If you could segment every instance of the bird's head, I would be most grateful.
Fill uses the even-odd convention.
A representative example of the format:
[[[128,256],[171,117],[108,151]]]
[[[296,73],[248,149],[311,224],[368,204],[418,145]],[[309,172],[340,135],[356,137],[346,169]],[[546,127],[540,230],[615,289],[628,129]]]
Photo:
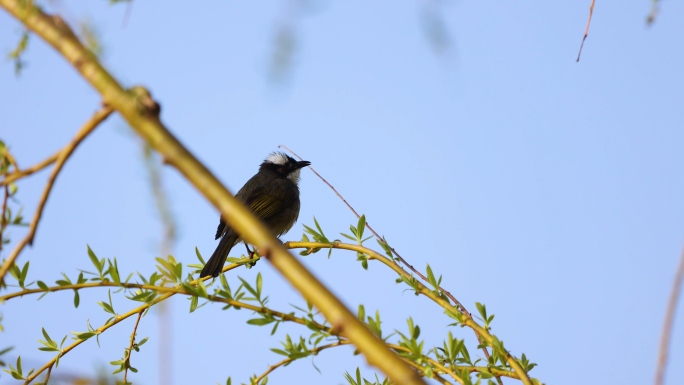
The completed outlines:
[[[300,169],[310,165],[311,163],[307,161],[298,161],[291,157],[281,152],[274,152],[267,157],[261,165],[260,169],[268,169],[274,171],[284,177],[286,177],[297,184],[300,178]]]

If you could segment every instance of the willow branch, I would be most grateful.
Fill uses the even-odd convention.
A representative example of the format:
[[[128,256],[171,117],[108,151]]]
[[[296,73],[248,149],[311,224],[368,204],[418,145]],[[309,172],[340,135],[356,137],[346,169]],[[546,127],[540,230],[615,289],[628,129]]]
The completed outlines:
[[[139,323],[144,311],[139,312],[131,335],[129,349],[128,347],[127,354],[125,360],[125,368],[123,378],[123,383],[127,385],[127,376],[128,370],[130,366],[130,360],[135,343],[135,337]]]
[[[263,223],[230,193],[207,168],[194,157],[164,126],[159,119],[159,107],[147,91],[139,87],[126,91],[101,65],[96,59],[81,43],[69,27],[60,17],[47,15],[32,3],[20,0],[0,0],[0,5],[59,52],[102,96],[104,102],[119,112],[132,128],[160,154],[166,162],[174,167],[218,209],[232,228],[236,230],[242,239],[254,245],[293,286],[328,319],[335,329],[354,343],[370,364],[376,366],[397,384],[426,384],[423,380],[346,308],[340,300],[336,297],[284,248]]]
[[[6,274],[14,263],[16,259],[26,245],[32,245],[42,213],[56,179],[68,159],[82,141],[103,121],[113,112],[112,108],[105,106],[94,114],[82,127],[73,139],[58,154],[55,165],[44,189],[37,208],[32,220],[27,234],[17,245],[0,267],[0,283],[2,283]]]
[[[135,334],[141,317],[148,308],[176,294],[189,296],[194,295],[179,286],[170,287],[130,283],[117,283],[109,281],[96,282],[66,285],[49,287],[45,289],[26,289],[0,297],[0,302],[28,295],[41,293],[87,289],[99,287],[116,287],[130,289],[149,290],[164,294],[164,299],[156,300],[148,306],[143,306],[136,309],[138,317],[131,336],[126,358],[126,370],[130,364],[130,358],[135,341]],[[312,319],[307,319],[269,308],[257,306],[227,298],[210,295],[205,298],[213,302],[225,303],[234,307],[249,310],[259,314],[272,316],[280,321],[290,322],[309,327],[314,327],[319,331],[340,337],[337,331]],[[455,369],[460,370],[466,369],[471,372],[478,372],[514,378],[520,377],[514,372],[494,368],[471,366],[459,366]],[[428,363],[440,373],[449,375],[459,383],[463,383],[459,376],[454,372],[454,368],[448,368],[426,355],[422,355],[422,360]],[[296,360],[296,358],[289,358],[271,366],[261,375],[257,377],[256,384],[267,375],[277,368]],[[352,344],[346,339],[310,350],[315,354],[322,350],[332,347]],[[386,345],[396,352],[411,353],[406,347],[394,344]],[[226,265],[224,270],[229,271],[241,266],[240,262]],[[407,364],[415,368],[421,367],[407,358],[401,357]],[[53,361],[49,361],[41,370],[51,370]],[[120,316],[124,319],[136,314],[135,310]],[[71,350],[71,347],[61,351],[58,357],[62,357]],[[442,383],[448,383],[445,379],[435,378]],[[189,284],[194,284],[198,281],[193,281]],[[104,329],[95,333],[100,334]],[[424,373],[423,367],[420,373]],[[123,372],[125,377],[127,372]]]
[[[176,294],[190,294],[181,288],[167,287],[161,287],[146,285],[121,283],[123,284],[117,284],[113,282],[105,281],[92,284],[68,285],[50,288],[50,291],[54,291],[70,289],[76,289],[100,286],[134,287],[144,289],[154,289],[165,293],[150,301],[121,315],[116,316],[108,323],[92,331],[94,335],[98,335],[128,318],[134,315],[142,312]],[[24,385],[28,385],[39,375],[46,370],[50,370],[57,360],[84,342],[89,339],[80,339],[58,352],[60,353],[25,379]],[[224,271],[231,270],[242,265],[239,264],[232,264],[225,267]],[[39,292],[46,292],[43,290],[26,290],[27,294]],[[246,304],[245,308],[256,307]],[[197,280],[189,282],[191,284],[196,284]],[[9,298],[13,298],[21,295],[13,295]],[[17,294],[23,293],[13,293]]]
[[[290,248],[297,249],[302,248],[306,249],[333,248],[351,250],[366,254],[368,258],[377,260],[389,267],[402,277],[408,280],[412,278],[408,273],[395,263],[385,256],[372,250],[360,245],[347,244],[338,242],[333,242],[328,244],[316,242],[286,242],[285,245]],[[470,328],[490,346],[498,351],[506,360],[506,361],[517,374],[522,382],[527,385],[531,385],[531,381],[529,377],[517,360],[507,351],[496,348],[495,337],[490,334],[488,330],[480,325],[471,318],[463,317],[461,323]],[[447,300],[441,297],[438,292],[430,289],[418,281],[415,281],[417,293],[424,295],[432,300],[447,311],[455,314],[460,311]]]

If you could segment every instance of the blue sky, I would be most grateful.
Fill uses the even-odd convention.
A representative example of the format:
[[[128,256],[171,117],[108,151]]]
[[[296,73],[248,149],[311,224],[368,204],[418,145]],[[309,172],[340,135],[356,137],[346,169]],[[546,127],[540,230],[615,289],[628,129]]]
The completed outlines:
[[[524,353],[539,366],[530,373],[548,384],[603,383],[648,383],[652,380],[665,307],[684,240],[683,131],[684,56],[681,47],[683,4],[665,1],[654,26],[645,26],[650,1],[598,2],[581,61],[575,62],[590,2],[445,2],[435,8],[448,32],[450,48],[436,55],[422,23],[427,2],[313,2],[303,10],[294,1],[268,4],[222,1],[201,4],[134,2],[129,8],[98,3],[52,2],[45,6],[75,25],[85,20],[96,26],[103,46],[103,63],[126,86],[145,84],[162,106],[162,120],[233,192],[238,190],[268,154],[284,143],[314,165],[416,268],[430,264],[450,291],[473,312],[478,301],[496,316],[492,330],[516,356]],[[19,262],[32,261],[31,278],[50,282],[89,267],[86,244],[101,257],[117,257],[121,271],[153,272],[161,233],[142,160],[140,142],[120,118],[112,117],[84,142],[61,173],[41,222],[34,247],[23,254]],[[280,345],[267,329],[246,325],[250,312],[222,311],[214,304],[189,314],[187,299],[173,298],[163,319],[155,309],[141,321],[138,336],[151,339],[132,360],[140,372],[128,378],[137,384],[159,384],[159,367],[171,373],[174,383],[223,383],[229,374],[237,384],[281,359],[268,349]],[[67,142],[100,104],[97,94],[51,49],[34,37],[29,44],[24,72],[16,78],[9,60],[0,65],[0,138],[9,144],[22,167],[36,163]],[[394,275],[377,263],[364,272],[352,253],[335,252],[330,260],[320,253],[302,261],[353,309],[363,302],[368,312],[381,311],[385,331],[404,330],[409,315],[420,325],[427,345],[438,343],[449,331],[472,342],[469,330],[451,327],[438,307],[394,284]],[[38,302],[30,297],[3,303],[2,347],[14,344],[26,367],[39,367],[52,356],[37,350],[42,325],[56,338],[103,323],[108,318],[95,303],[106,298],[106,290],[81,292],[81,306],[74,310],[70,293],[50,294]],[[216,211],[170,168],[163,173],[180,233],[172,254],[183,263],[195,263],[194,248],[209,256],[215,246]],[[305,169],[301,176],[302,208],[299,222],[283,240],[299,240],[303,224],[312,225],[314,215],[331,237],[346,231],[355,218],[323,183]],[[342,374],[359,366],[369,379],[373,370],[348,347],[323,352],[314,359],[319,374],[308,359],[273,372],[270,383],[345,383]],[[91,375],[122,356],[134,320],[114,328],[63,358],[55,374]],[[304,302],[265,260],[252,269],[228,273],[230,284],[262,274],[273,308],[284,310]],[[277,31],[288,24],[296,36],[294,56],[284,78],[274,80],[269,71]],[[683,379],[684,338],[680,316],[675,320],[668,384]],[[18,201],[30,218],[48,172],[21,181]],[[19,39],[21,27],[0,11],[0,51],[8,53]],[[124,298],[114,298],[118,312],[133,308]],[[290,325],[280,330],[298,336],[307,331]],[[161,362],[160,349],[171,349],[171,362]],[[23,236],[22,230],[13,229],[13,242]],[[161,321],[171,332],[159,335]],[[2,373],[0,385],[14,382]]]

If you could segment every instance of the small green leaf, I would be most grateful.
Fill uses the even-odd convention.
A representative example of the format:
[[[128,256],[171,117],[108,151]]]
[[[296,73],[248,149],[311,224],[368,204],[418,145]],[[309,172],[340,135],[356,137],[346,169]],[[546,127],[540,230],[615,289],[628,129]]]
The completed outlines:
[[[190,313],[191,311],[191,313],[195,311],[198,305],[198,301],[199,297],[195,295],[194,294],[191,298]]]
[[[256,290],[259,295],[262,293],[262,276],[259,272],[257,275],[256,282]]]
[[[262,318],[255,318],[247,321],[247,324],[259,326],[261,326],[269,324],[276,321],[274,319]]]
[[[101,274],[103,269],[103,265],[104,259],[100,262],[95,254],[89,246],[88,244],[87,247],[87,252],[90,259],[92,263],[96,268],[99,274],[100,273]]]
[[[364,229],[365,231],[366,220],[365,215],[362,215],[359,219],[357,226],[357,236],[359,241],[361,241],[363,237]]]

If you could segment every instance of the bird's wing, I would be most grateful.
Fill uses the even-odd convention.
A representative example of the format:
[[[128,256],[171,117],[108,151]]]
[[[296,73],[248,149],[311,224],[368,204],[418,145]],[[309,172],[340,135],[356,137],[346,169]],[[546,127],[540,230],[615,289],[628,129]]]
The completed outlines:
[[[262,193],[254,196],[245,203],[251,211],[260,219],[265,220],[277,213],[278,213],[281,208],[283,203],[283,199],[275,194],[268,194]]]

